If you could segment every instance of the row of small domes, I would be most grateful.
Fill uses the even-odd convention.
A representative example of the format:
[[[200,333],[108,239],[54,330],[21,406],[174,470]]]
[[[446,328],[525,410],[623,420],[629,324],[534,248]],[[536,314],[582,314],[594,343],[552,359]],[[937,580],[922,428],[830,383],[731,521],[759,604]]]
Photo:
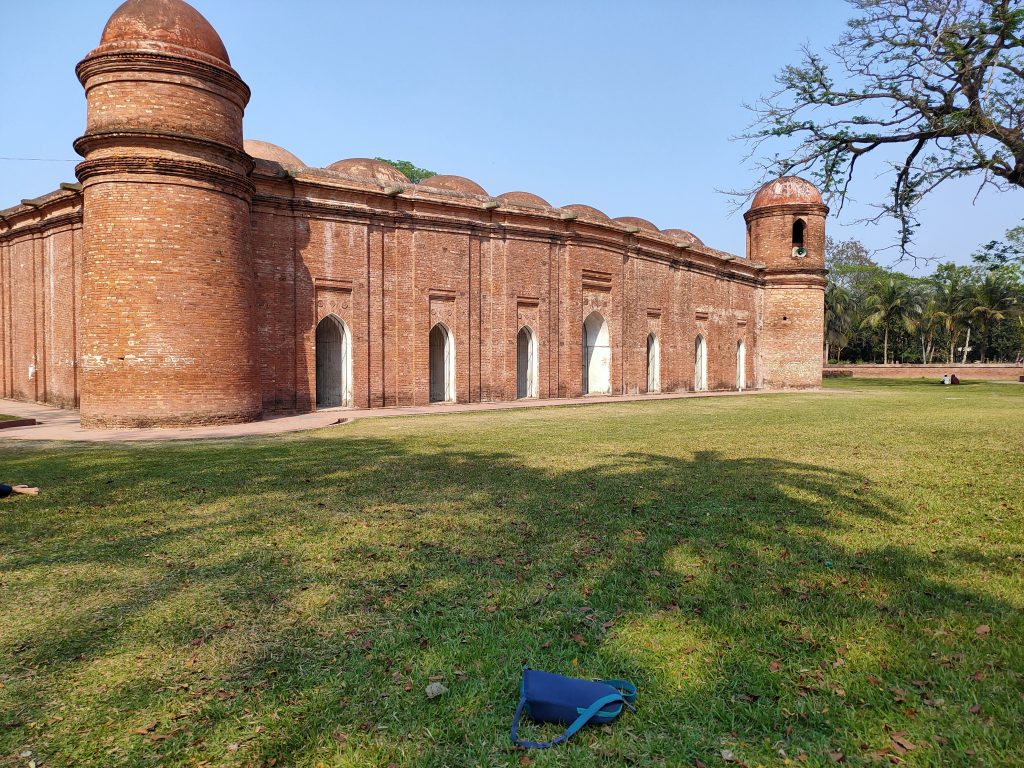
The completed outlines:
[[[395,184],[411,184],[410,180],[395,167],[382,161],[368,158],[350,158],[330,164],[326,169],[353,177],[370,180],[384,185]],[[694,233],[679,229],[661,230],[650,221],[637,217],[621,217],[612,219],[600,210],[583,204],[573,204],[560,208],[589,218],[616,222],[637,227],[638,229],[666,234],[676,239],[688,241],[698,245],[704,244]],[[276,145],[256,140],[246,140],[244,144],[245,151],[252,157],[277,163],[283,166],[295,168],[307,167],[302,161],[292,153]],[[424,180],[417,186],[455,192],[474,196],[489,197],[487,191],[475,182],[467,178],[453,175],[437,175]],[[556,207],[536,194],[522,191],[514,191],[495,196],[500,200],[515,204],[522,204],[550,208]]]
[[[180,49],[194,51],[230,66],[230,59],[218,34],[201,14],[182,0],[126,0],[112,15],[103,32],[99,50],[145,47]],[[752,200],[751,208],[792,204],[823,204],[822,196],[813,184],[796,176],[786,176],[769,182],[761,187]],[[395,168],[379,161],[367,159],[348,159],[333,164],[327,169],[358,177],[373,179],[384,184],[406,184],[410,181]],[[294,167],[306,167],[295,155],[275,145],[257,141],[245,141],[246,150],[252,156]],[[486,191],[472,180],[456,176],[434,176],[422,185],[473,195],[487,196]],[[498,197],[513,202],[552,207],[540,197],[524,192],[512,192]],[[660,231],[648,220],[634,217],[623,217],[615,220],[649,231]],[[564,208],[600,219],[608,220],[606,215],[590,206],[572,205]],[[665,230],[666,233],[682,232],[699,243],[697,238],[681,230]]]
[[[822,196],[814,185],[799,177],[787,176],[768,182],[759,189],[752,200],[751,209],[783,204],[822,204]],[[394,166],[380,160],[365,158],[350,158],[333,163],[325,169],[357,178],[371,180],[383,185],[410,184],[410,180]],[[639,217],[620,217],[612,219],[598,209],[582,204],[572,204],[561,208],[589,218],[607,221],[613,221],[647,231],[660,232],[676,239],[704,245],[702,241],[693,233],[680,229],[661,230],[651,222]],[[253,157],[294,168],[307,167],[297,156],[281,147],[264,141],[246,140],[244,144],[245,151]],[[417,186],[488,198],[488,192],[477,183],[465,177],[450,175],[437,175],[424,180]],[[546,200],[530,192],[515,191],[499,195],[495,198],[511,203],[553,208]]]

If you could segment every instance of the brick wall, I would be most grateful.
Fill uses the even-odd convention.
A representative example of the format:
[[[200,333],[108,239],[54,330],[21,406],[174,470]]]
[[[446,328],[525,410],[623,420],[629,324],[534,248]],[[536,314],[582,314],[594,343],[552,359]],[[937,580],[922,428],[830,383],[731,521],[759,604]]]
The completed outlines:
[[[660,343],[660,389],[665,393],[693,388],[694,342],[699,332],[708,340],[708,389],[735,389],[738,341],[745,342],[746,387],[760,387],[759,355],[763,281],[747,261],[724,262],[709,251],[682,251],[658,233],[644,237],[611,223],[562,220],[555,210],[524,211],[508,205],[492,213],[470,200],[435,197],[413,190],[414,199],[394,199],[323,172],[300,173],[289,181],[263,167],[257,174],[252,223],[262,403],[267,410],[304,411],[315,407],[315,325],[328,314],[338,317],[350,331],[353,406],[426,405],[429,401],[429,331],[438,322],[450,328],[455,348],[456,398],[462,402],[513,400],[516,396],[518,330],[525,325],[535,334],[539,397],[578,396],[582,393],[582,323],[589,313],[598,310],[609,324],[612,393],[647,392],[647,336],[654,332]]]
[[[1017,381],[1024,373],[1024,367],[1017,364],[976,364],[954,365],[936,364],[931,365],[911,364],[889,364],[885,365],[856,364],[852,365],[832,365],[823,367],[825,372],[837,371],[846,372],[857,378],[925,378],[937,380],[948,374],[954,374],[963,380],[986,380]]]
[[[79,398],[77,321],[78,317],[82,260],[81,196],[77,192],[63,191],[46,196],[32,205],[22,205],[6,211],[6,224],[0,228],[0,396],[14,399],[43,402],[63,407],[77,407]]]
[[[353,406],[422,405],[429,401],[429,330],[438,321],[451,328],[456,346],[457,399],[466,402],[512,400],[516,395],[518,329],[527,324],[535,335],[539,397],[581,395],[582,322],[591,311],[599,311],[609,324],[612,393],[647,392],[647,335],[654,332],[660,343],[660,391],[685,391],[694,387],[694,343],[698,333],[707,339],[709,389],[734,389],[738,341],[745,343],[746,386],[814,386],[820,373],[821,292],[798,287],[772,286],[745,259],[726,262],[699,248],[679,249],[658,234],[630,233],[611,223],[561,220],[555,212],[487,211],[467,200],[396,200],[320,174],[292,180],[261,171],[251,209],[238,198],[159,176],[160,184],[134,183],[130,178],[93,186],[87,190],[87,221],[95,223],[87,280],[99,287],[80,315],[81,229],[55,230],[42,241],[27,235],[0,237],[4,281],[4,394],[74,406],[79,376],[74,328],[84,326],[87,349],[106,349],[102,383],[92,390],[90,406],[108,413],[105,423],[195,423],[265,411],[307,411],[316,407],[315,325],[329,313],[344,321],[351,338]],[[27,380],[27,349],[48,349],[36,381]],[[213,384],[188,372],[193,361],[218,371]],[[36,300],[34,284],[49,286],[50,298]],[[96,372],[97,357],[85,358],[85,377]],[[255,299],[247,301],[246,276],[251,276]],[[240,342],[249,334],[255,342],[249,354]],[[37,324],[63,330],[39,334]],[[245,397],[251,388],[258,392],[258,404]]]

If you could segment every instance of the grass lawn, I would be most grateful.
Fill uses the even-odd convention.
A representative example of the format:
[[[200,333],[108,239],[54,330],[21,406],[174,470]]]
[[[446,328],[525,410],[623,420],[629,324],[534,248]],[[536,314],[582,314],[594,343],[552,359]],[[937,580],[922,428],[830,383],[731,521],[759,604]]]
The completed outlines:
[[[22,417],[13,416],[5,414],[0,413],[0,421],[6,421],[15,420]]]
[[[0,504],[0,765],[77,766],[467,766],[730,765],[1024,765],[1024,385],[857,381],[830,381],[828,393],[675,400],[361,421],[308,434],[212,443],[111,446],[0,445],[4,481],[40,485],[42,494]],[[521,753],[509,747],[508,732],[522,665],[579,676],[631,678],[640,688],[639,709],[608,728],[590,728],[556,751]],[[450,690],[432,701],[423,690],[438,679]],[[551,738],[557,729],[528,725],[524,735]]]

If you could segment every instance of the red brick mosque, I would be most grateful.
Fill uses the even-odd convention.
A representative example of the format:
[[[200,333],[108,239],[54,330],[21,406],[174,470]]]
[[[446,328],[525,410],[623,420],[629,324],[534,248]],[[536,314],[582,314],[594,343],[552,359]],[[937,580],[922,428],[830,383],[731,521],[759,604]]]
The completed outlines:
[[[355,158],[314,169],[280,146],[243,139],[243,114],[250,94],[212,25],[183,0],[129,0],[113,12],[96,47],[76,67],[88,101],[85,132],[73,145],[84,160],[76,167],[77,183],[0,211],[0,397],[79,408],[85,427],[174,426],[236,422],[333,406],[370,407],[680,391],[815,387],[820,385],[826,206],[814,185],[790,176],[765,184],[746,213],[746,255],[717,251],[684,229],[660,229],[641,217],[612,218],[586,204],[556,206],[524,190],[493,195],[466,177],[437,176],[415,184],[385,162]]]

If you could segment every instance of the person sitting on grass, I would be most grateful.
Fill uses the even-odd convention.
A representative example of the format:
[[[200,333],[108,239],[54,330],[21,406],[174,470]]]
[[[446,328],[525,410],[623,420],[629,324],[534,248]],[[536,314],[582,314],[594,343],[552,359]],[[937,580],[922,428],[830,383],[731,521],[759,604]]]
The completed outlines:
[[[24,485],[16,485],[12,486],[6,484],[0,483],[0,499],[5,498],[15,493],[29,495],[38,495],[38,487],[31,487]]]

